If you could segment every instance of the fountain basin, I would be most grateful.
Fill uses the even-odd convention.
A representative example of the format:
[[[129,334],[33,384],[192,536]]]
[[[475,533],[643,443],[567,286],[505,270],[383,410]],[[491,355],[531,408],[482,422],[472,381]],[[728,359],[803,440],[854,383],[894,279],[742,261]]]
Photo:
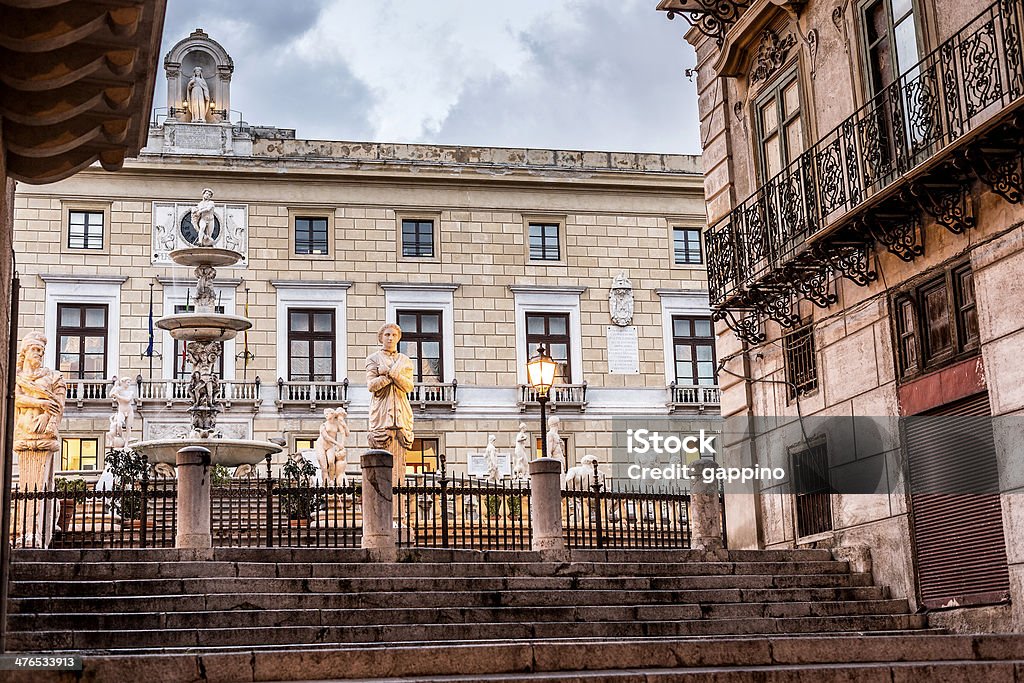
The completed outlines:
[[[195,312],[176,314],[160,318],[155,323],[158,328],[169,331],[173,338],[186,341],[225,341],[235,338],[239,332],[252,328],[252,322],[245,317],[224,314]]]
[[[211,464],[221,464],[228,467],[233,467],[244,464],[255,464],[263,462],[268,454],[272,455],[282,451],[282,447],[270,442],[250,440],[213,438],[209,439],[195,438],[174,438],[145,441],[131,444],[132,448],[145,455],[151,464],[161,463],[176,464],[178,450],[188,446],[201,446],[211,451]]]
[[[220,267],[233,265],[243,259],[242,254],[233,250],[210,247],[191,247],[171,251],[168,255],[171,260],[178,265],[191,266],[208,265],[214,267]]]

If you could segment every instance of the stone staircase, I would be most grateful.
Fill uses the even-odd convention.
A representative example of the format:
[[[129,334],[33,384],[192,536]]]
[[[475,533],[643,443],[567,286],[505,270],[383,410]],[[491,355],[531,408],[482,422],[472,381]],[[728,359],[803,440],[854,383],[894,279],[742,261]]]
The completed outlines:
[[[12,567],[9,648],[15,651],[84,653],[86,671],[16,676],[8,680],[286,680],[391,677],[417,680],[461,674],[467,680],[504,680],[519,676],[599,680],[733,680],[739,666],[786,674],[820,675],[837,667],[890,681],[895,667],[904,673],[953,667],[997,681],[1000,673],[1024,674],[1024,640],[1009,636],[950,636],[926,628],[925,616],[908,614],[908,605],[822,550],[778,551],[572,551],[569,562],[553,562],[523,551],[404,550],[396,563],[372,563],[362,550],[219,548],[201,561],[185,550],[16,550]]]

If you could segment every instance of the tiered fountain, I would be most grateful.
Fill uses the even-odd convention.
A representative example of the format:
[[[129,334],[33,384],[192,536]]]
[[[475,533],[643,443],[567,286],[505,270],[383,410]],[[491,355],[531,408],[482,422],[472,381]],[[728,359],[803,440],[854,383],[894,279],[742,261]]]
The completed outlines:
[[[194,267],[197,280],[194,311],[165,316],[156,321],[156,326],[169,331],[172,337],[187,343],[186,354],[193,367],[189,388],[190,399],[191,433],[184,438],[153,440],[133,444],[133,448],[146,455],[150,463],[167,463],[177,466],[177,521],[176,548],[210,548],[212,544],[210,509],[211,467],[216,464],[231,466],[256,463],[282,450],[280,446],[269,442],[223,438],[216,427],[217,415],[221,410],[220,383],[215,371],[223,343],[253,326],[246,317],[216,313],[213,283],[217,268],[233,265],[243,258],[237,251],[214,247],[215,217],[211,190],[203,190],[203,199],[191,212],[192,223],[197,232],[199,246],[172,251],[169,255],[174,264]]]

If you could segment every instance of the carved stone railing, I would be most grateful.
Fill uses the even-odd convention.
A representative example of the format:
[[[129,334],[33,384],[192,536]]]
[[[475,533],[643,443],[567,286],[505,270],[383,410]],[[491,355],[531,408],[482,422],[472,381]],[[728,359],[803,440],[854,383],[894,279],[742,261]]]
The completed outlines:
[[[668,407],[670,412],[680,408],[696,408],[701,411],[707,407],[715,407],[720,404],[721,392],[718,386],[700,386],[678,385],[674,381],[669,387],[669,396]]]
[[[587,384],[585,381],[579,384],[564,384],[552,386],[548,393],[548,409],[555,410],[562,408],[575,408],[582,412],[586,409],[587,403],[586,397],[587,389]],[[538,404],[536,391],[529,385],[519,385],[519,396],[518,405],[521,411]]]
[[[795,322],[791,302],[803,297],[822,307],[836,302],[832,281],[839,274],[862,286],[876,279],[867,256],[875,243],[908,262],[922,253],[922,213],[956,234],[975,225],[968,184],[975,176],[1009,201],[1021,202],[1024,155],[1020,149],[1019,125],[1009,135],[994,129],[1024,102],[1023,0],[999,0],[813,145],[776,176],[766,182],[705,233],[711,304],[741,337],[757,340],[746,324],[723,310],[746,311],[791,327]]]
[[[348,394],[349,381],[347,378],[340,382],[326,381],[288,381],[280,377],[277,383],[278,389],[278,397],[275,402],[279,410],[291,407],[308,407],[309,411],[314,411],[319,407],[347,407],[349,403]]]
[[[447,407],[453,410],[457,403],[457,383],[454,379],[451,383],[416,383],[412,391],[407,394],[411,404],[421,410],[425,410],[430,407]]]
[[[74,403],[79,409],[89,405],[96,405],[111,406],[110,390],[112,386],[112,381],[103,379],[97,380],[68,379],[66,383],[67,399],[68,404]]]
[[[144,408],[146,403],[163,402],[166,407],[187,406],[190,402],[189,387],[190,379],[179,378],[158,380],[146,380],[139,377],[137,381],[137,398]],[[252,403],[256,409],[261,402],[261,382],[258,377],[253,381],[220,380],[218,397],[226,408],[230,408],[232,403]]]

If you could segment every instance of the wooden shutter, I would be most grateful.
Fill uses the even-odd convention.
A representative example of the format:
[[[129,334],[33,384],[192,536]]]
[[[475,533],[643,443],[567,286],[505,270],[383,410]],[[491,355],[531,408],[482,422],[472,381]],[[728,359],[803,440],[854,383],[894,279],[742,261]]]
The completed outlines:
[[[926,607],[936,607],[991,603],[1009,599],[1009,579],[999,491],[998,471],[991,422],[976,418],[990,416],[987,392],[905,419],[905,433],[910,479],[912,532],[915,550],[920,598]]]

